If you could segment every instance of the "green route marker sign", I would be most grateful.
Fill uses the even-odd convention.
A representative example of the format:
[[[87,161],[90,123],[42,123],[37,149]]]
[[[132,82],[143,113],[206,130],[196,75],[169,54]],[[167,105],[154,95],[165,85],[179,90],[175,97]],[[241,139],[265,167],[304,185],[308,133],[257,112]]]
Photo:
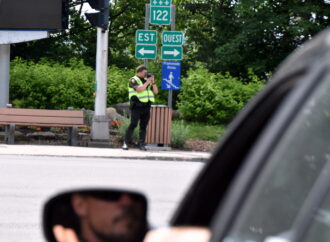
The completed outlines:
[[[156,59],[157,53],[157,46],[155,45],[147,45],[137,44],[135,50],[135,57],[138,59]]]
[[[178,46],[182,46],[184,43],[184,34],[183,32],[175,31],[166,31],[162,32],[162,44],[165,45]]]
[[[161,50],[161,55],[163,60],[182,60],[183,58],[183,50],[182,46],[163,46]]]
[[[151,30],[137,30],[136,33],[136,44],[144,44],[157,45],[157,31]]]
[[[159,25],[170,25],[171,23],[171,12],[172,0],[150,0],[150,24]]]

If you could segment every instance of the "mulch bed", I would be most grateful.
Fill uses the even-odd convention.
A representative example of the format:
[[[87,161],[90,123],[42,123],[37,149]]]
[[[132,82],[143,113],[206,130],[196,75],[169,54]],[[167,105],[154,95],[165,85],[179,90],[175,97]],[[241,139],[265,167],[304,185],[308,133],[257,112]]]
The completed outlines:
[[[213,151],[217,143],[215,142],[200,140],[194,140],[190,139],[188,140],[187,140],[184,150],[191,151],[212,152]],[[110,136],[111,142],[114,148],[120,148],[122,147],[122,143],[121,139],[117,136]],[[135,144],[129,144],[134,147],[131,148],[135,148],[138,146]]]
[[[208,141],[202,140],[194,140],[190,139],[186,141],[185,149],[193,151],[211,152],[213,151],[217,143],[215,142]]]
[[[16,137],[16,143],[29,143],[34,144],[35,142],[45,144],[61,144],[66,145],[66,137],[60,137],[60,135],[66,135],[66,132],[53,132],[56,136],[50,138],[50,135],[45,135],[46,133],[50,133],[48,128],[43,128],[41,132],[36,132],[36,130],[32,130],[29,128],[18,128],[16,132],[19,133],[23,133],[18,137]],[[215,148],[216,142],[207,141],[201,140],[196,140],[188,139],[183,150],[190,151],[212,152]],[[115,135],[111,135],[110,138],[112,144],[114,148],[122,148],[122,141],[120,137]],[[31,135],[34,134],[38,134],[38,133],[42,136],[48,136],[44,138],[40,137],[36,140],[32,139]],[[137,144],[130,144],[132,148],[137,148]],[[0,132],[2,137],[4,132]],[[55,143],[53,142],[55,138]],[[61,140],[58,139],[61,138]]]

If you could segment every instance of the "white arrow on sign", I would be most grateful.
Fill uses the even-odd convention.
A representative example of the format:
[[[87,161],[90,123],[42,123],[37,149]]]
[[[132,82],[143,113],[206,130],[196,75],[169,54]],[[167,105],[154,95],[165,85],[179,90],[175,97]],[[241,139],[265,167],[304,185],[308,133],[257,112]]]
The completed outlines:
[[[176,49],[172,50],[174,51],[164,51],[164,54],[167,55],[173,55],[175,57],[179,55],[181,53]]]
[[[143,48],[138,51],[143,57],[145,54],[153,54],[156,52],[153,50],[146,50]]]

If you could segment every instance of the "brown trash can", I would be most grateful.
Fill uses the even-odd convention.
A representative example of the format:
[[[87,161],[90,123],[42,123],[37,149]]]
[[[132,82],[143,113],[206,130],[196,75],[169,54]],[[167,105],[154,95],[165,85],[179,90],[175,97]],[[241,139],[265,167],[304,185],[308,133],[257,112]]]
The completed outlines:
[[[150,115],[150,120],[147,128],[146,143],[149,144],[160,146],[166,146],[164,147],[170,146],[171,142],[172,117],[172,109],[166,106],[162,105],[152,105]]]

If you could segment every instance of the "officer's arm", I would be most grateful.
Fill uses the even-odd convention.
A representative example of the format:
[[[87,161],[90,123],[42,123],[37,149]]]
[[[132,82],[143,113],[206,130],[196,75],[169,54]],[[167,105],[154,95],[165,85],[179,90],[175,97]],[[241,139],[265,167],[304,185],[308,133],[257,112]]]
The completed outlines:
[[[150,84],[150,80],[148,80],[142,85],[138,85],[140,86],[135,87],[135,89],[137,92],[141,92],[145,91],[149,84]]]
[[[155,82],[154,77],[155,76],[151,76],[150,78],[152,86],[152,90],[155,96],[156,95],[159,93],[158,88]]]
[[[154,82],[152,86],[152,90],[155,96],[156,95],[159,93],[157,85],[156,85]]]

